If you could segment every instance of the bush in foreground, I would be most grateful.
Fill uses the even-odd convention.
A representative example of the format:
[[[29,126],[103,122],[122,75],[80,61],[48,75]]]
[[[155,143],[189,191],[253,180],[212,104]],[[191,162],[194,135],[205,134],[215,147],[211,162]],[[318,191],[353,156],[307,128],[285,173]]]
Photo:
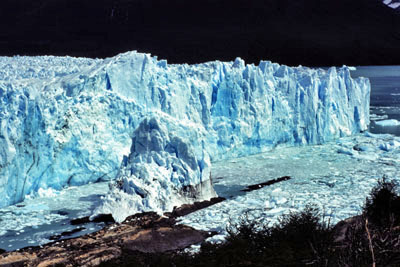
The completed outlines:
[[[367,197],[366,202],[363,209],[363,212],[370,221],[377,226],[381,226],[386,227],[392,224],[399,225],[400,223],[400,196],[396,194],[397,184],[393,181],[388,181],[384,178],[380,180],[379,179],[378,183],[372,190],[369,197]]]
[[[243,220],[238,224],[227,229],[229,234],[225,243],[218,245],[214,245],[208,244],[202,247],[201,252],[194,256],[195,262],[195,266],[288,266],[311,265],[317,264],[329,254],[329,245],[332,241],[332,233],[331,228],[327,224],[320,220],[319,210],[308,205],[303,211],[283,216],[278,224],[272,227],[267,227],[265,222],[258,222],[247,220]]]

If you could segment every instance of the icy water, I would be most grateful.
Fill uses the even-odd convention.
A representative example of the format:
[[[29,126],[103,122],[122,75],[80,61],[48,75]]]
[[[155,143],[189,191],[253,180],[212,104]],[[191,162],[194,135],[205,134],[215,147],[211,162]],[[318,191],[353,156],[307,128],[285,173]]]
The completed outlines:
[[[400,182],[400,138],[392,135],[376,135],[367,133],[356,136],[343,138],[323,145],[299,147],[279,147],[269,152],[233,160],[215,163],[213,167],[213,175],[216,190],[219,195],[227,198],[227,200],[210,207],[185,216],[180,222],[198,229],[221,232],[219,236],[212,237],[210,241],[218,241],[223,239],[226,234],[226,226],[237,221],[244,216],[248,216],[257,220],[265,220],[271,224],[276,223],[280,215],[301,210],[308,204],[320,207],[322,215],[333,224],[350,217],[359,214],[366,197],[378,180],[384,175],[390,180],[394,179]],[[245,193],[239,190],[250,184],[255,184],[278,178],[283,176],[291,176],[290,180],[277,183],[251,192]]]
[[[330,143],[318,146],[294,147],[278,147],[270,152],[228,161],[213,163],[212,176],[217,193],[228,200],[184,217],[181,222],[200,229],[217,231],[221,233],[210,240],[217,242],[224,239],[226,226],[236,221],[246,214],[259,219],[267,219],[272,224],[283,214],[293,211],[301,210],[306,204],[311,203],[319,206],[325,215],[333,223],[359,213],[367,195],[378,179],[385,175],[391,179],[400,179],[400,137],[384,134],[375,135],[367,133],[357,136],[343,138]],[[71,219],[90,215],[108,189],[107,182],[66,189],[59,192],[44,192],[19,204],[0,209],[0,249],[13,250],[27,246],[40,245],[51,241],[51,236],[82,227],[69,224]],[[400,126],[386,127],[378,127],[374,122],[385,119],[393,119],[400,120],[400,66],[390,66],[372,67],[358,67],[357,71],[352,71],[352,77],[364,76],[370,78],[372,87],[371,98],[371,123],[370,132],[375,133],[390,133],[400,136]],[[291,180],[282,182],[251,192],[242,192],[247,186],[283,176],[292,176]],[[72,237],[99,230],[103,224],[84,224],[84,229],[68,237]]]
[[[400,66],[365,66],[363,67],[357,67],[357,70],[351,72],[352,77],[369,77],[371,84],[371,110],[370,108],[371,118],[370,131],[373,133],[391,133],[400,136],[400,126],[381,127],[374,122],[384,119],[395,119],[400,121]]]
[[[328,219],[334,223],[359,213],[366,197],[379,178],[385,175],[390,179],[400,179],[400,138],[392,135],[376,135],[368,133],[343,138],[323,145],[298,147],[278,147],[269,152],[222,162],[214,162],[212,169],[212,177],[217,194],[228,199],[210,207],[188,215],[182,218],[180,222],[201,229],[220,233],[209,241],[217,242],[223,240],[226,234],[226,226],[237,221],[246,214],[257,219],[267,219],[272,225],[283,214],[293,211],[299,211],[307,204],[317,205]],[[82,227],[69,224],[71,219],[90,215],[108,189],[107,183],[99,183],[65,189],[59,192],[42,192],[42,196],[36,197],[15,205],[0,209],[0,249],[13,250],[23,247],[48,243],[51,236]],[[242,192],[247,186],[278,178],[283,176],[290,176],[291,180],[285,181],[250,192]],[[66,238],[77,236],[98,230],[104,225],[91,223],[84,225],[85,229]]]
[[[74,226],[70,224],[70,219],[80,218],[91,215],[94,208],[98,205],[108,188],[108,183],[102,183],[90,184],[78,187],[72,187],[59,191],[42,191],[38,196],[29,198],[22,202],[11,206],[0,209],[0,248],[7,250],[13,250],[28,246],[35,246],[51,242],[50,237],[72,230],[79,230],[78,232],[65,236],[59,240],[73,237],[93,232],[101,229],[105,225],[101,223],[92,223]]]

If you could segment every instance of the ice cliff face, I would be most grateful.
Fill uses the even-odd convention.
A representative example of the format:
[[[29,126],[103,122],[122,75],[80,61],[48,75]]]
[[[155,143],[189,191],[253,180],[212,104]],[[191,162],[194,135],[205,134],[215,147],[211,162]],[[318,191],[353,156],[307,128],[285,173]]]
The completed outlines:
[[[160,213],[167,210],[171,210],[175,206],[201,199],[209,199],[216,196],[210,177],[210,162],[207,151],[203,151],[201,158],[197,158],[190,144],[179,137],[169,133],[172,127],[167,121],[164,125],[154,118],[144,119],[134,133],[129,157],[124,157],[116,182],[110,186],[110,191],[102,205],[96,209],[95,214],[113,214],[115,220],[121,222],[128,216],[139,211],[156,211]]]
[[[210,161],[247,155],[267,150],[279,144],[297,145],[322,143],[341,136],[353,134],[366,129],[369,122],[369,102],[370,86],[367,78],[351,79],[348,68],[317,70],[300,67],[293,68],[263,61],[258,66],[246,65],[239,58],[232,62],[212,62],[196,65],[170,65],[146,54],[130,52],[104,60],[45,57],[32,58],[26,57],[0,58],[0,207],[20,201],[25,195],[36,191],[40,188],[55,188],[117,178],[120,184],[112,189],[109,195],[123,199],[122,194],[129,195],[130,207],[135,207],[139,210],[156,209],[170,209],[172,205],[180,200],[209,198],[215,194],[210,186]],[[100,209],[107,210],[123,202],[106,202]]]

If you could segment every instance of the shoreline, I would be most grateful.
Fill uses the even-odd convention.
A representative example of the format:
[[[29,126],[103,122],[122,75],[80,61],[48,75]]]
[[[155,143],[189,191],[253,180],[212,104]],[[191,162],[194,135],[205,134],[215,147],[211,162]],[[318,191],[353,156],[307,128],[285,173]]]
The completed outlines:
[[[177,251],[202,242],[207,238],[217,234],[214,232],[210,232],[198,230],[186,225],[178,224],[176,219],[180,217],[198,210],[215,204],[225,200],[224,198],[214,198],[208,201],[196,202],[193,204],[186,204],[174,209],[174,211],[161,216],[153,212],[147,212],[129,216],[122,224],[114,223],[110,224],[98,231],[78,237],[70,238],[51,242],[41,246],[32,246],[23,248],[15,251],[3,252],[0,255],[0,266],[52,266],[56,264],[87,266],[95,266],[101,263],[109,260],[118,258],[126,250],[147,253],[161,253],[171,251]]]

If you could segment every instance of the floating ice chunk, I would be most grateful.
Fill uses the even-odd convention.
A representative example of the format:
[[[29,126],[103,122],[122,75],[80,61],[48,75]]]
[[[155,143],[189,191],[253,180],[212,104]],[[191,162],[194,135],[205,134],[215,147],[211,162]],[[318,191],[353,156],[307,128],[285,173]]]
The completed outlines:
[[[265,203],[265,208],[268,209],[272,209],[276,207],[276,205],[275,201],[266,200]]]
[[[390,127],[399,126],[400,124],[400,122],[398,120],[392,119],[389,119],[387,120],[376,121],[375,123],[376,125],[382,127]]]
[[[24,207],[23,212],[27,213],[34,212],[38,212],[46,210],[50,209],[49,208],[47,205],[43,204],[30,204],[32,205],[28,205]]]
[[[390,144],[384,143],[382,144],[380,144],[379,147],[380,149],[386,151],[390,151],[391,149],[391,148]]]
[[[272,216],[280,215],[286,212],[287,211],[289,210],[287,208],[279,207],[278,207],[270,210],[268,210],[265,212],[269,215],[274,215]]]
[[[343,154],[350,155],[350,156],[354,155],[354,152],[349,149],[342,147],[343,148],[339,148],[337,151],[338,153]]]
[[[335,180],[329,181],[323,180],[319,180],[318,182],[319,184],[323,184],[331,188],[335,187],[335,185],[337,181]]]
[[[271,192],[271,196],[273,197],[277,197],[283,194],[283,192],[281,188],[277,188],[275,189]]]
[[[353,156],[356,158],[364,160],[373,161],[377,160],[379,157],[379,156],[375,154],[377,153],[371,153],[367,154],[360,154]]]
[[[215,235],[207,239],[206,241],[209,242],[218,244],[224,242],[226,238],[226,235],[225,235],[217,234],[219,235]]]
[[[389,139],[393,138],[393,135],[389,134],[375,134],[368,131],[364,132],[364,134],[367,138],[368,137],[374,139],[383,139],[387,138]]]
[[[288,200],[286,200],[288,199],[284,197],[280,197],[276,199],[276,203],[279,205],[285,204]]]
[[[277,206],[282,205],[288,202],[289,194],[286,192],[282,191],[282,189],[280,188],[276,188],[271,192],[269,201],[267,201],[265,202],[266,208],[274,208]]]
[[[41,197],[56,197],[59,193],[59,191],[55,190],[52,188],[45,189],[41,188],[38,191],[38,196]]]
[[[360,144],[355,144],[357,145],[353,146],[353,149],[357,151],[368,152],[374,152],[376,150],[372,145]]]
[[[399,142],[395,140],[392,140],[388,142],[385,142],[379,145],[379,148],[382,150],[386,151],[390,151],[396,149],[400,147],[400,142]]]
[[[383,120],[388,119],[388,115],[387,114],[381,115],[374,114],[370,114],[370,120],[374,121],[379,120]]]

